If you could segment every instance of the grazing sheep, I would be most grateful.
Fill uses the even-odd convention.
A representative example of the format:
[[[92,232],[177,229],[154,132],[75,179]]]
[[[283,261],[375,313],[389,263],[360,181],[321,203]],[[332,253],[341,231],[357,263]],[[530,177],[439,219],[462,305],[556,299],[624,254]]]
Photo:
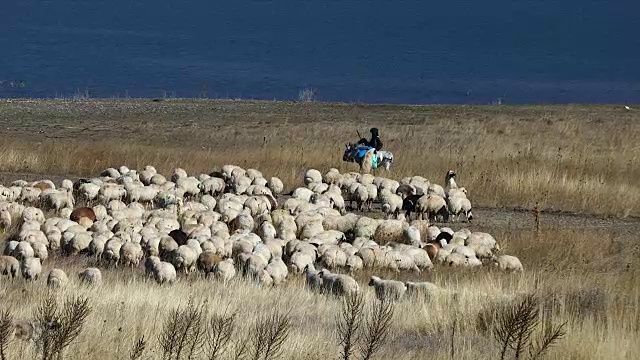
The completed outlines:
[[[408,226],[403,232],[402,241],[404,244],[408,244],[417,247],[421,245],[421,236],[420,231],[417,227],[413,226]]]
[[[182,245],[173,251],[171,258],[171,263],[175,266],[176,270],[183,270],[187,274],[194,270],[195,270],[198,257],[197,253],[193,249],[187,245]]]
[[[318,274],[322,279],[322,288],[325,293],[327,293],[339,296],[351,296],[356,294],[360,291],[359,286],[355,279],[347,275],[342,274],[332,273],[328,269],[324,269]]]
[[[235,277],[236,273],[234,262],[232,258],[230,258],[223,261],[219,262],[215,268],[213,273],[215,278],[224,282],[227,282]]]
[[[400,241],[403,237],[404,230],[407,226],[406,222],[398,220],[383,220],[376,229],[372,239],[379,244],[385,244],[389,242],[395,242]]]
[[[206,274],[213,273],[218,263],[222,261],[222,258],[214,251],[203,251],[199,256],[197,262],[197,268]]]
[[[35,258],[27,258],[22,260],[20,266],[21,264],[21,271],[22,277],[26,280],[36,280],[42,271],[41,263],[39,258]]]
[[[266,187],[267,186],[274,196],[276,196],[280,194],[284,191],[284,186],[282,182],[279,178],[275,177],[271,177],[267,183]]]
[[[473,219],[473,215],[471,209],[471,204],[469,200],[465,197],[453,197],[447,199],[448,206],[450,215],[454,216],[455,219],[459,221],[461,215],[464,215],[466,221],[469,222]]]
[[[77,208],[72,211],[69,217],[70,220],[75,222],[79,222],[81,218],[87,218],[94,222],[96,221],[96,215],[93,209],[88,207],[79,207],[81,208]]]
[[[125,266],[129,266],[132,268],[138,267],[143,255],[143,251],[141,245],[137,243],[131,242],[125,242],[120,248],[119,255],[120,263]]]
[[[416,212],[422,220],[425,214],[426,214],[431,221],[436,220],[437,215],[442,217],[442,221],[447,222],[449,221],[449,214],[446,202],[443,197],[436,194],[430,194],[420,197],[415,204],[415,208]]]
[[[61,288],[65,287],[68,283],[68,278],[66,274],[62,269],[54,268],[49,273],[47,279],[47,286],[54,289]]]
[[[102,259],[107,262],[109,266],[113,265],[117,267],[120,259],[120,249],[124,242],[119,238],[113,237],[105,243],[104,250],[102,253]]]
[[[313,169],[308,169],[304,176],[304,183],[307,185],[314,183],[313,184],[321,183],[322,181],[322,175],[319,170]]]
[[[494,258],[493,265],[497,267],[501,270],[505,271],[522,272],[523,270],[523,266],[521,262],[517,257],[508,255],[501,255]]]
[[[301,274],[302,272],[308,265],[312,265],[314,261],[314,257],[308,253],[304,252],[296,252],[291,255],[289,261],[289,265],[288,267],[290,272],[294,274]]]
[[[279,258],[274,258],[268,264],[265,269],[271,277],[275,286],[285,281],[288,274],[288,270],[286,264]]]
[[[304,271],[305,275],[305,282],[308,287],[313,291],[321,291],[322,286],[323,282],[322,278],[319,273],[311,263],[305,267]]]
[[[12,255],[13,255],[19,260],[23,260],[25,259],[34,257],[35,253],[33,248],[28,242],[24,241],[20,241],[14,251]]]
[[[0,255],[0,275],[7,275],[11,278],[15,278],[18,274],[20,269],[20,263],[17,259],[12,256],[4,255]]]
[[[102,277],[100,269],[94,267],[90,267],[81,271],[78,275],[79,280],[83,283],[93,286],[99,286],[102,282]]]
[[[346,262],[346,267],[349,271],[350,272],[354,272],[362,270],[364,266],[364,263],[361,257],[360,258],[357,254],[353,254],[348,256]]]
[[[270,274],[265,270],[267,269],[264,269],[260,271],[254,277],[254,278],[260,285],[267,286],[272,286],[274,283],[274,281]]]
[[[407,281],[405,283],[407,290],[407,297],[417,300],[428,301],[434,293],[441,289],[436,285],[429,282],[411,282]]]
[[[389,219],[393,216],[397,217],[402,209],[403,199],[398,195],[390,193],[382,195],[381,202],[382,211],[387,219]]]
[[[382,301],[388,300],[391,301],[399,301],[403,296],[407,288],[403,282],[394,280],[384,280],[376,276],[371,276],[370,280],[368,285],[374,287],[377,298]]]
[[[145,262],[145,266],[147,270],[147,273],[152,275],[157,283],[162,285],[166,283],[171,284],[175,282],[177,278],[177,273],[175,267],[171,263],[162,261],[156,256],[150,256]]]

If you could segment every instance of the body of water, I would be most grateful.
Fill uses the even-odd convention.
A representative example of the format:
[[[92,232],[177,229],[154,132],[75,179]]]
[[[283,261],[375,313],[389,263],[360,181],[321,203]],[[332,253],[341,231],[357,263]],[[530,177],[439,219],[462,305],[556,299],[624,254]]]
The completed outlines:
[[[302,90],[309,89],[314,100],[385,103],[454,103],[475,104],[500,103],[640,103],[640,0],[476,0],[472,1],[292,0],[217,1],[213,0],[7,0],[0,7],[0,97],[195,97],[282,100],[298,99]]]

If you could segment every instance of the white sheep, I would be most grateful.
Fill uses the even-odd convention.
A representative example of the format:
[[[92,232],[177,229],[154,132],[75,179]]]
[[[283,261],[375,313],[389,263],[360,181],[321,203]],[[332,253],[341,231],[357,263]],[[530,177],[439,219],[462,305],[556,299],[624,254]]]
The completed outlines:
[[[279,178],[275,177],[271,177],[268,181],[266,186],[269,188],[274,196],[280,195],[284,191],[284,187],[283,183]]]
[[[166,283],[171,284],[175,282],[177,278],[177,273],[175,268],[172,263],[161,261],[157,256],[150,256],[145,263],[145,267],[147,268],[147,272],[153,276],[155,281],[159,284],[164,284]]]
[[[236,271],[233,259],[229,258],[222,261],[217,264],[214,269],[213,274],[216,279],[224,282],[228,282],[236,276]]]
[[[509,255],[501,255],[494,258],[493,265],[501,270],[505,271],[522,272],[523,270],[523,266],[521,262],[517,257]]]
[[[32,257],[30,258],[26,258],[21,261],[21,273],[23,278],[27,280],[37,280],[38,276],[42,272],[42,268],[40,259]]]
[[[45,217],[43,212],[41,209],[33,207],[26,207],[22,212],[22,218],[23,222],[31,221],[35,221],[41,224],[43,224],[45,220]]]
[[[351,296],[357,294],[360,290],[359,286],[355,279],[348,275],[333,273],[326,269],[323,269],[319,274],[323,281],[322,286],[323,292],[331,294],[341,296]]]
[[[120,249],[124,242],[120,238],[116,237],[113,237],[105,243],[104,250],[102,253],[102,259],[108,263],[106,264],[117,266],[120,259]]]
[[[346,262],[346,267],[349,271],[350,272],[354,272],[362,270],[364,267],[364,263],[361,257],[360,258],[357,254],[353,254],[348,256]]]
[[[187,274],[195,270],[197,262],[198,255],[192,248],[187,245],[182,245],[173,251],[171,258],[171,262],[175,267],[177,271],[181,269]]]
[[[15,278],[19,274],[20,268],[20,263],[15,257],[7,255],[0,255],[0,275],[7,275],[11,278]]]
[[[215,177],[211,177],[204,180],[200,183],[200,188],[203,194],[208,194],[215,197],[224,192],[226,185],[223,179]]]
[[[432,283],[428,282],[413,282],[407,281],[405,283],[407,290],[406,295],[410,298],[417,300],[428,301],[436,292],[440,290],[438,286]]]
[[[413,226],[408,226],[403,232],[402,241],[404,244],[408,244],[414,246],[420,246],[421,244],[421,236],[420,231],[417,227]]]
[[[387,219],[389,219],[393,216],[397,217],[402,209],[403,199],[399,196],[395,194],[389,192],[385,192],[381,197],[381,203],[382,211]]]
[[[454,216],[455,219],[459,221],[461,215],[463,215],[468,223],[470,221],[474,218],[473,217],[470,201],[465,197],[461,197],[457,196],[455,197],[451,197],[447,199],[448,206],[450,214]]]
[[[310,264],[305,267],[304,271],[305,275],[305,282],[308,287],[313,291],[321,291],[323,282],[322,278],[319,273],[315,268],[313,264]]]
[[[79,186],[78,190],[78,194],[87,201],[92,201],[97,199],[100,193],[101,188],[100,185],[95,184],[90,182],[86,183],[84,183]]]
[[[384,301],[399,301],[403,296],[407,289],[406,285],[403,282],[394,280],[384,280],[376,276],[371,276],[369,283],[369,286],[373,286],[375,290],[376,296],[379,300]]]
[[[322,181],[322,175],[319,170],[314,169],[311,169],[307,170],[304,176],[304,183],[307,185],[314,183],[314,184],[321,183]]]
[[[132,268],[138,267],[143,255],[143,251],[141,245],[137,243],[131,242],[125,242],[120,248],[119,255],[120,263],[125,266],[129,266]]]
[[[289,260],[289,265],[288,267],[290,272],[294,274],[300,274],[308,265],[312,265],[315,259],[313,255],[307,252],[298,251],[292,254]]]
[[[398,220],[383,220],[377,227],[373,236],[373,240],[380,244],[385,244],[389,242],[394,242],[401,241],[406,228],[408,227],[408,223]]]
[[[58,268],[53,268],[49,273],[47,279],[47,286],[54,289],[61,288],[65,287],[68,283],[68,278],[66,274],[63,270]]]
[[[79,280],[83,283],[94,286],[99,286],[102,282],[102,275],[100,269],[94,267],[90,267],[81,271],[78,275]]]
[[[275,286],[285,281],[288,274],[288,269],[284,262],[279,258],[273,258],[265,268],[271,277]]]
[[[419,215],[420,219],[423,219],[425,214],[427,215],[430,220],[435,220],[437,216],[441,216],[444,222],[449,222],[449,214],[446,202],[442,196],[435,194],[429,194],[419,198],[416,203],[415,206],[416,213]]]
[[[34,257],[35,254],[32,245],[25,241],[20,241],[11,255],[15,256],[18,260],[21,260]]]

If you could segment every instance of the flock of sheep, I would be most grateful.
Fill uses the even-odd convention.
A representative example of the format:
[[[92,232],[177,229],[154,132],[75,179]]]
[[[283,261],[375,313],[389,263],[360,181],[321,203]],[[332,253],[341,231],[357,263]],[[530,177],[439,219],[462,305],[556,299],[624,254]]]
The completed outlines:
[[[81,281],[95,285],[101,284],[101,268],[116,267],[141,268],[159,284],[176,282],[179,273],[189,274],[198,271],[224,282],[242,276],[265,285],[277,285],[294,276],[304,276],[310,290],[341,295],[361,291],[358,283],[351,275],[363,269],[422,272],[440,266],[477,267],[487,265],[510,271],[522,271],[522,265],[516,257],[496,254],[500,249],[495,239],[487,233],[433,226],[432,221],[472,220],[471,205],[465,189],[457,187],[454,171],[447,172],[445,188],[416,175],[397,181],[368,174],[340,173],[334,168],[324,174],[312,169],[304,173],[304,185],[283,196],[284,185],[277,177],[265,178],[260,171],[225,164],[220,171],[192,176],[178,167],[168,180],[149,165],[139,172],[125,167],[105,169],[98,177],[71,181],[66,179],[58,186],[48,180],[32,182],[16,181],[9,186],[0,186],[0,226],[7,232],[3,254],[0,258],[0,274],[12,277],[20,275],[26,280],[37,280],[50,253],[57,252],[67,256],[92,256],[97,267],[86,268],[77,275]],[[434,284],[386,280],[373,276],[369,282],[378,297],[398,300],[406,294],[426,294],[438,288]],[[49,287],[63,287],[70,281],[63,269],[53,268],[45,279]],[[385,219],[376,219],[347,211],[371,209],[374,203],[379,203]]]

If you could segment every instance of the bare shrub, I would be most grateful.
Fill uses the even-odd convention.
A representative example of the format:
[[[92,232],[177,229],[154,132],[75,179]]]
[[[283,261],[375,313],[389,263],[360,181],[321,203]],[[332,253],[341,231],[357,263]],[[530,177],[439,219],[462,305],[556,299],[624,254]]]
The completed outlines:
[[[134,344],[131,351],[129,356],[130,360],[137,360],[141,359],[144,352],[146,348],[147,342],[145,339],[144,335],[140,336]]]
[[[391,326],[394,312],[393,303],[390,301],[379,301],[372,304],[368,315],[365,316],[363,333],[362,338],[362,344],[360,348],[361,359],[367,360],[371,359],[376,352],[380,349],[387,340],[389,335],[389,330]]]
[[[340,358],[346,360],[351,359],[355,354],[358,349],[358,358],[365,360],[371,359],[380,349],[388,338],[394,312],[393,303],[389,301],[376,301],[370,305],[365,314],[365,303],[363,295],[359,293],[351,296],[345,297],[340,312],[336,317],[336,337],[341,348]]]
[[[290,314],[281,314],[277,311],[267,316],[261,316],[255,325],[251,334],[251,343],[253,347],[252,352],[252,359],[257,360],[262,359],[266,360],[278,358],[281,354],[282,346],[290,334],[291,326]]]
[[[6,350],[9,343],[10,343],[13,330],[13,316],[8,309],[0,312],[0,360],[7,360],[7,355]]]
[[[224,314],[215,314],[211,316],[207,333],[207,343],[209,347],[209,351],[208,358],[211,360],[217,359],[227,351],[227,348],[234,334],[236,325],[236,313],[228,314],[226,310]]]
[[[163,354],[163,359],[191,359],[198,356],[202,350],[204,343],[206,332],[205,324],[206,318],[204,303],[196,305],[191,297],[184,308],[177,308],[171,311],[168,317],[165,321],[163,328],[158,338]]]
[[[540,301],[535,294],[528,294],[521,299],[505,304],[497,304],[480,312],[477,318],[477,325],[480,331],[491,331],[494,338],[499,345],[500,351],[500,359],[505,359],[510,349],[515,359],[521,359],[527,352],[530,359],[536,359],[540,357],[551,347],[566,335],[565,324],[553,325],[551,316],[545,316],[540,320]],[[541,329],[536,337],[535,333],[537,329]]]
[[[350,359],[355,351],[355,347],[358,340],[359,332],[362,325],[362,319],[364,307],[364,299],[362,294],[358,293],[344,298],[340,313],[336,317],[336,335],[341,351],[340,355],[341,359],[346,360]]]
[[[41,355],[43,360],[62,358],[65,350],[77,337],[81,332],[84,324],[92,309],[87,298],[80,297],[68,298],[60,309],[55,297],[51,296],[44,299],[40,305],[35,311],[34,316],[37,326],[41,332],[36,340],[36,348]]]

